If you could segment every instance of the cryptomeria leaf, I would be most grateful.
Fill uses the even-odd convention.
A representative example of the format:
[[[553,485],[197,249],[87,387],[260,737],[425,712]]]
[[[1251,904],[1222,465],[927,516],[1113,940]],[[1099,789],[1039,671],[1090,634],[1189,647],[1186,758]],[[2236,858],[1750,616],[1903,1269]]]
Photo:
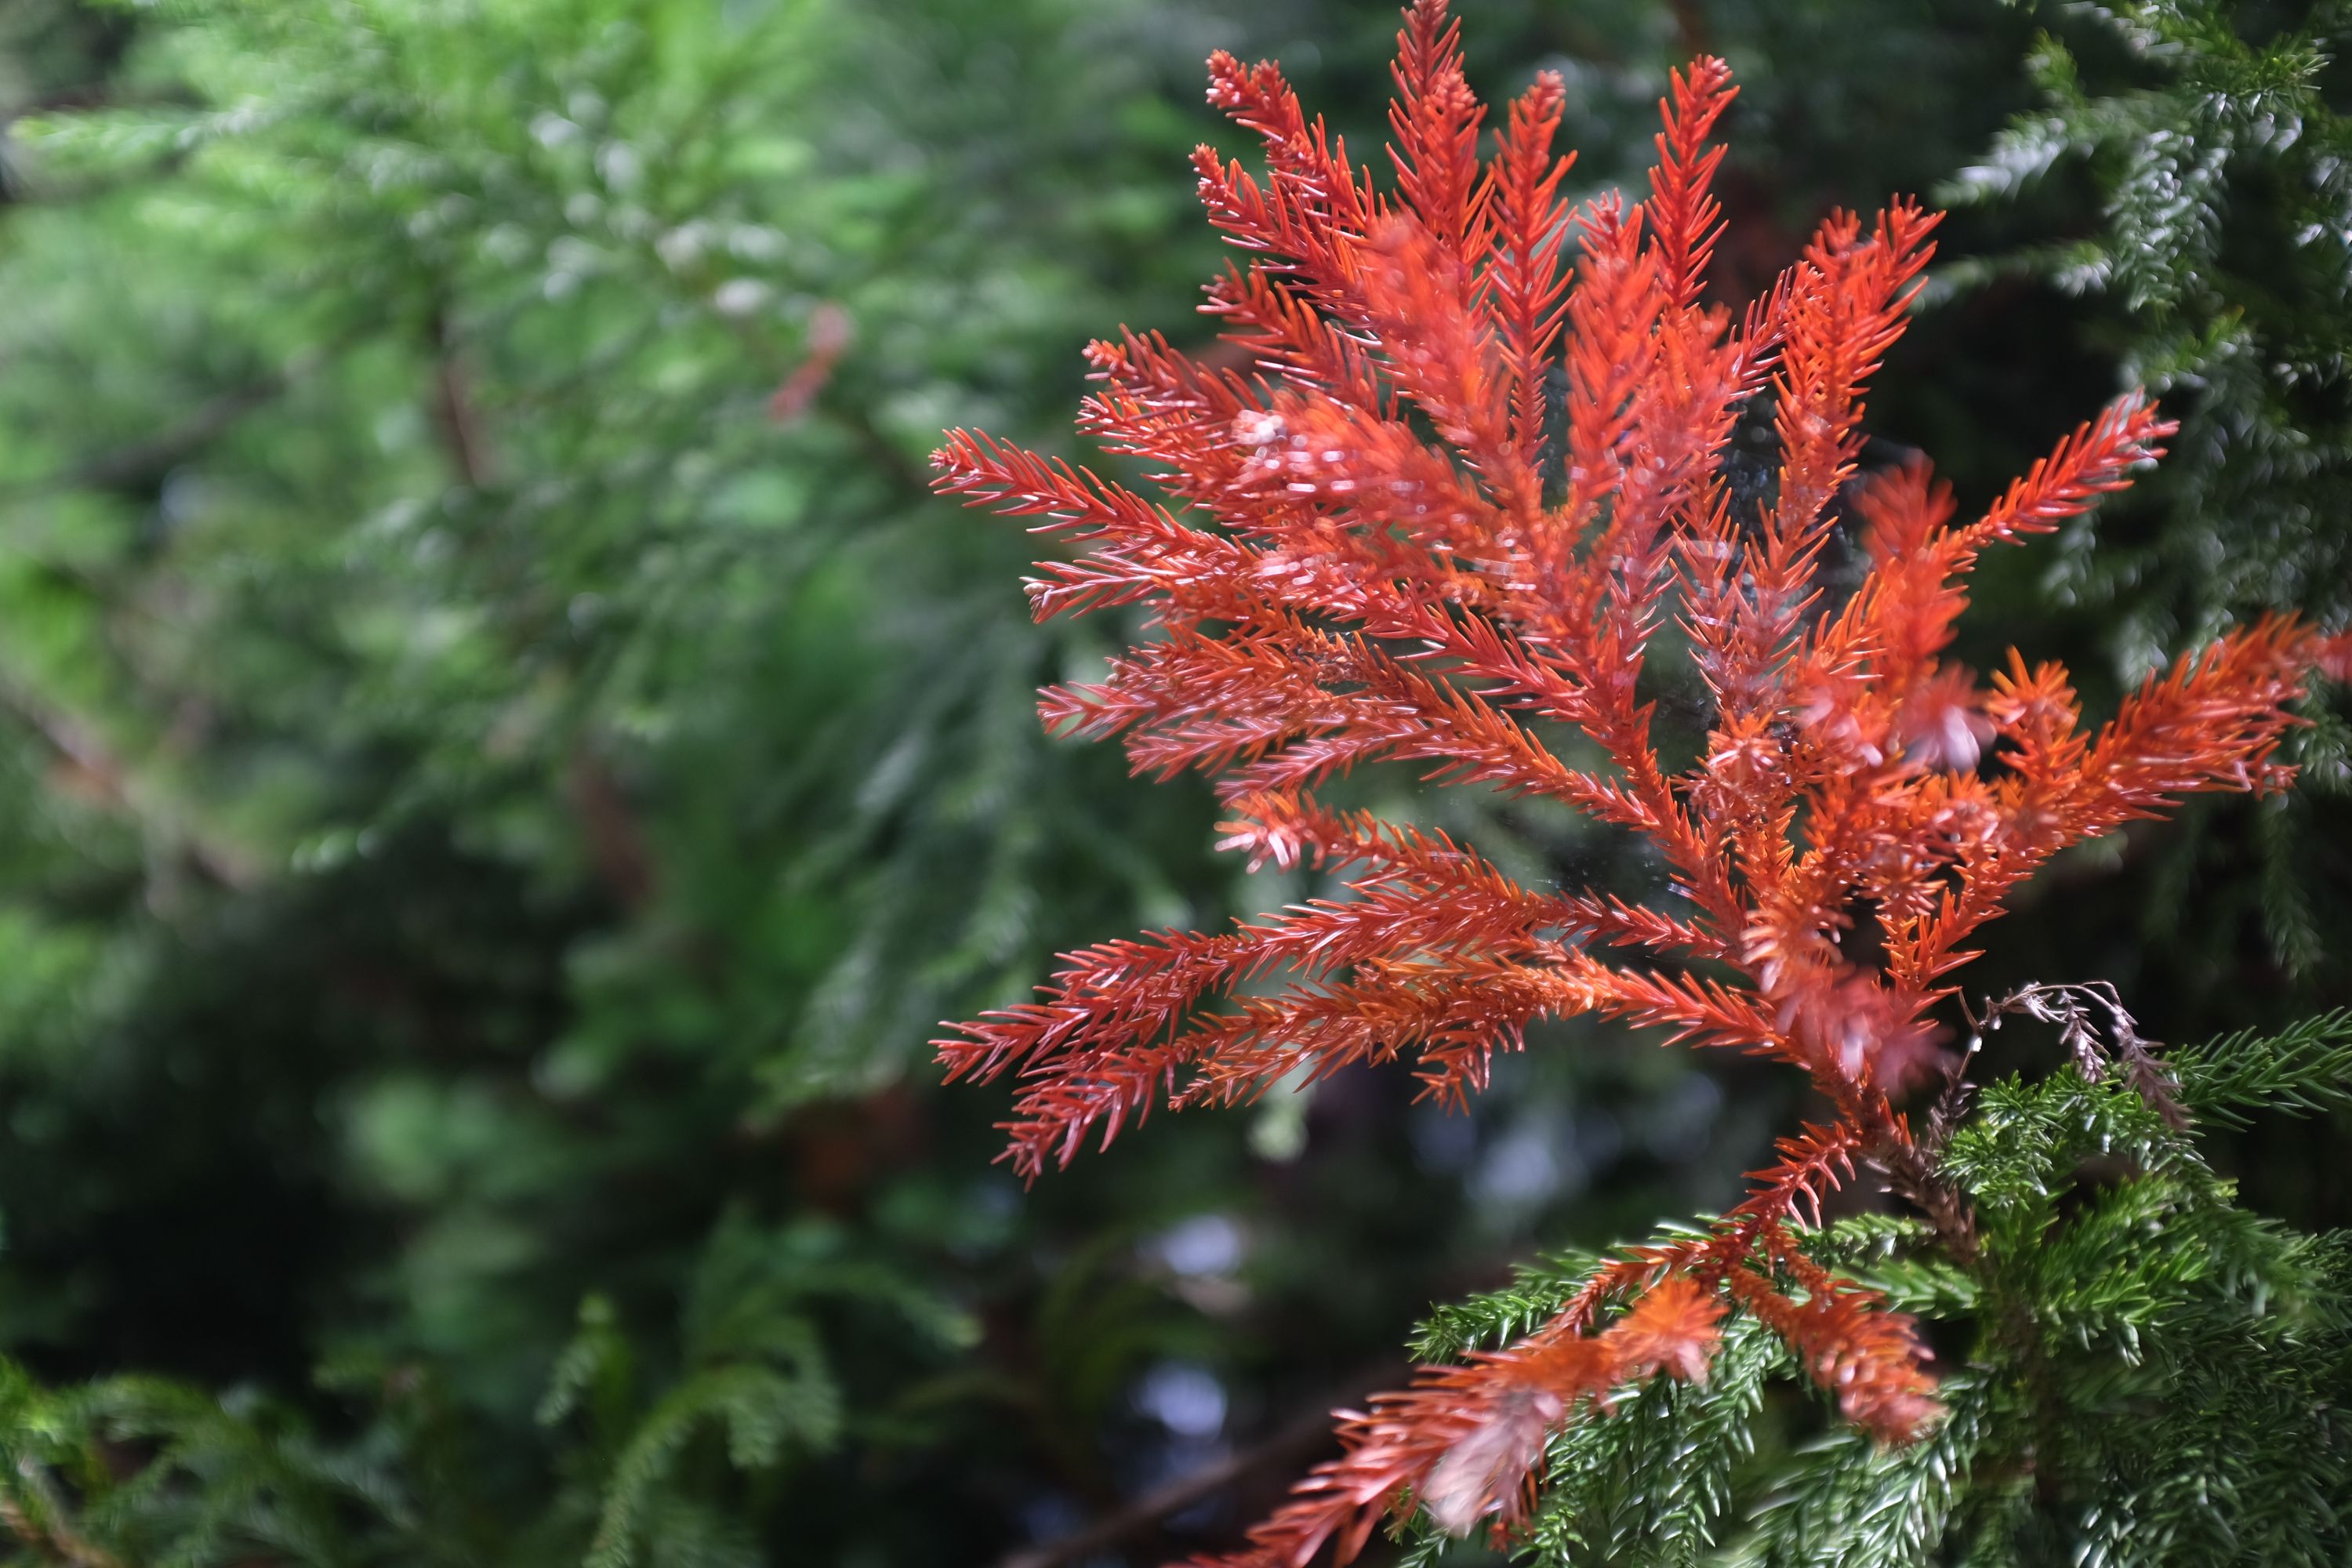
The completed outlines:
[[[2247,1110],[2266,1110],[2315,1113],[2352,1104],[2352,1010],[2341,1010],[2305,1019],[2275,1035],[2246,1030],[2213,1042],[2176,1050],[2167,1058],[2187,1103],[2198,1112],[2222,1123],[2242,1123]]]
[[[1937,217],[1901,200],[1870,221],[1838,213],[1744,319],[1705,300],[1729,68],[1702,58],[1672,80],[1645,200],[1567,210],[1554,142],[1567,89],[1548,73],[1510,107],[1490,160],[1445,0],[1413,0],[1398,37],[1391,194],[1305,110],[1276,66],[1212,57],[1210,100],[1265,142],[1264,177],[1203,146],[1193,160],[1210,221],[1249,257],[1209,297],[1248,372],[1194,361],[1155,335],[1095,342],[1085,430],[1148,466],[1167,500],[980,433],[954,430],[934,458],[940,487],[1070,536],[1083,551],[1042,563],[1029,591],[1040,618],[1141,604],[1157,628],[1094,682],[1048,688],[1039,708],[1049,729],[1124,742],[1137,772],[1212,774],[1232,815],[1226,843],[1257,864],[1346,869],[1349,889],[1216,934],[1168,931],[1073,952],[1036,1002],[988,1014],[938,1042],[949,1076],[1020,1081],[1006,1159],[1031,1179],[1168,1104],[1223,1104],[1411,1054],[1429,1098],[1459,1104],[1538,1020],[1598,1014],[1769,1058],[1804,1071],[1835,1115],[1782,1140],[1746,1200],[1707,1232],[1608,1263],[1515,1343],[1439,1367],[1341,1425],[1343,1449],[1259,1528],[1238,1563],[1297,1568],[1328,1544],[1342,1564],[1408,1500],[1445,1532],[1527,1523],[1530,1473],[1549,1445],[1605,1471],[1642,1436],[1559,1436],[1656,1371],[1702,1383],[1733,1308],[1764,1327],[1875,1441],[1926,1447],[1874,1472],[1910,1489],[1885,1509],[1797,1509],[1805,1541],[1843,1531],[1862,1560],[1912,1561],[1941,1531],[1979,1415],[1943,1424],[1911,1319],[1811,1258],[1795,1233],[1864,1160],[1887,1173],[1960,1261],[1979,1247],[1959,1184],[2021,1230],[2078,1149],[2056,1124],[2076,1110],[2020,1088],[1989,1098],[1977,1136],[2033,1144],[2039,1164],[1955,1142],[1946,1172],[1895,1100],[1948,1071],[1932,1012],[2010,893],[2060,850],[2209,791],[2275,791],[2292,776],[2276,754],[2311,668],[2341,650],[2290,616],[2257,619],[2150,676],[2093,732],[2063,669],[2014,653],[1989,686],[1946,658],[1982,552],[2060,528],[2157,458],[2175,427],[2133,394],[2075,431],[1971,521],[1921,463],[1860,478],[1862,394],[1916,298]],[[1360,765],[1559,802],[1654,845],[1681,897],[1672,909],[1525,887],[1467,845],[1326,805],[1314,792]],[[2213,246],[2226,144],[2141,143],[2114,215],[2136,243],[2192,262]],[[1653,1507],[1554,1527],[1558,1545],[1649,1532],[1677,1552],[1704,1539],[1737,1438],[1723,1437],[1680,1492],[1652,1477]],[[1670,773],[1654,736],[1644,659],[1671,610],[1713,702],[1696,764]],[[1769,394],[1780,459],[1769,500],[1736,509],[1723,458],[1744,405]],[[1531,1317],[1541,1278],[1426,1337],[1455,1348]],[[1867,567],[1842,602],[1822,595],[1815,567],[1850,507]],[[2108,1114],[2099,1140],[2152,1167],[2179,1139],[2147,1106],[2148,1127]],[[1553,365],[1565,364],[1565,429],[1553,440],[1545,414]],[[1553,747],[1559,727],[1582,731],[1599,764]],[[1570,281],[1560,250],[1571,226],[1582,254]],[[2153,303],[2169,273],[2127,285]]]

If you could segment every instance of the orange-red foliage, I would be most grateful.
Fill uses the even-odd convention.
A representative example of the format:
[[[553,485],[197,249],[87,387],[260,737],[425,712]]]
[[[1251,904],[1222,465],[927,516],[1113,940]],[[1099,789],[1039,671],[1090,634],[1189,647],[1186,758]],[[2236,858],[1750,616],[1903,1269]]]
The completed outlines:
[[[1243,1100],[1285,1075],[1413,1056],[1431,1095],[1458,1100],[1533,1020],[1596,1013],[1785,1060],[1811,1076],[1838,1117],[1793,1139],[1714,1235],[1613,1263],[1550,1325],[1508,1351],[1439,1370],[1341,1425],[1344,1450],[1254,1534],[1248,1562],[1301,1565],[1329,1542],[1345,1563],[1384,1511],[1416,1499],[1446,1529],[1514,1517],[1547,1433],[1617,1384],[1658,1370],[1703,1378],[1727,1302],[1780,1332],[1852,1419],[1890,1442],[1916,1436],[1937,1408],[1910,1322],[1807,1260],[1788,1235],[1861,1157],[1916,1181],[1926,1163],[1894,1099],[1936,1068],[1936,1006],[2000,900],[2062,847],[2202,791],[2276,789],[2289,774],[2273,757],[2309,668],[2345,652],[2286,618],[2244,627],[2150,680],[2089,733],[2062,669],[2017,658],[1988,685],[1943,660],[1979,552],[2056,527],[2156,457],[2171,427],[2138,395],[2112,404],[1969,522],[1922,465],[1857,478],[1863,388],[1903,328],[1937,220],[1905,200],[1871,220],[1834,214],[1769,294],[1738,318],[1704,295],[1718,219],[1708,133],[1734,94],[1722,62],[1702,58],[1673,79],[1646,200],[1563,205],[1559,79],[1546,74],[1511,107],[1489,160],[1444,0],[1415,0],[1400,37],[1391,196],[1302,109],[1275,66],[1212,58],[1210,99],[1265,140],[1263,178],[1202,148],[1194,158],[1210,218],[1250,259],[1211,285],[1207,308],[1254,365],[1246,374],[1193,362],[1155,334],[1097,342],[1082,429],[1150,466],[1174,509],[1083,470],[959,430],[936,456],[941,486],[1087,543],[1029,585],[1039,616],[1147,602],[1160,635],[1118,659],[1106,681],[1044,693],[1050,727],[1125,742],[1139,771],[1212,773],[1232,813],[1226,843],[1257,861],[1349,868],[1349,892],[1210,935],[1170,931],[1073,952],[1039,1001],[963,1025],[940,1047],[950,1077],[1020,1076],[1009,1158],[1030,1176],[1153,1107]],[[1654,842],[1681,896],[1673,910],[1522,887],[1462,844],[1318,804],[1316,784],[1376,758],[1423,763],[1432,777],[1554,797]],[[1641,679],[1647,648],[1673,612],[1717,705],[1700,762],[1670,777],[1655,754]],[[1717,461],[1745,405],[1768,399],[1780,457],[1769,500],[1736,504]],[[1815,568],[1840,515],[1857,521],[1868,571],[1843,600],[1823,595]],[[1609,765],[1574,766],[1545,745],[1529,719],[1578,727]],[[1858,910],[1879,927],[1866,963],[1841,943]]]

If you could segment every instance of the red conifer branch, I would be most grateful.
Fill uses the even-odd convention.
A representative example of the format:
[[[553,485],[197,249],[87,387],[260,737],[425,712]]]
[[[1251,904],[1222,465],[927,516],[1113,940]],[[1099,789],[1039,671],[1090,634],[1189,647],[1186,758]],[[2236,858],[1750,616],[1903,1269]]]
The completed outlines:
[[[1670,95],[1659,104],[1664,128],[1654,138],[1659,159],[1651,174],[1652,195],[1647,206],[1671,305],[1687,310],[1698,302],[1715,241],[1720,232],[1720,208],[1709,188],[1725,150],[1706,143],[1715,125],[1736,94],[1727,67],[1717,58],[1701,58],[1686,71],[1672,73]]]
[[[1654,1372],[1703,1378],[1724,1310],[1737,1306],[1782,1337],[1853,1422],[1898,1443],[1935,1418],[1934,1388],[1910,1321],[1810,1260],[1793,1236],[1862,1159],[1896,1172],[1938,1226],[1967,1226],[1896,1107],[1907,1087],[1937,1075],[1951,975],[2007,896],[2063,847],[2207,790],[2275,790],[2291,776],[2276,755],[2311,668],[2352,675],[2352,639],[2269,618],[2183,657],[2089,731],[2063,669],[2017,658],[1988,684],[1945,659],[1979,552],[2047,531],[2126,484],[2173,430],[2141,396],[2119,399],[1966,524],[1922,463],[1858,479],[1863,397],[1916,296],[1937,217],[1903,200],[1873,219],[1834,214],[1789,272],[1740,318],[1705,300],[1728,69],[1704,58],[1672,79],[1646,201],[1563,210],[1559,81],[1544,76],[1510,109],[1489,161],[1444,0],[1412,0],[1400,36],[1391,128],[1399,195],[1385,197],[1270,66],[1212,58],[1210,99],[1265,141],[1263,177],[1203,149],[1195,159],[1209,217],[1248,258],[1212,286],[1206,309],[1251,368],[1210,369],[1153,335],[1096,342],[1081,426],[1109,450],[1140,460],[1180,511],[1070,464],[956,431],[937,456],[940,487],[1066,534],[1084,553],[1045,564],[1029,589],[1039,616],[1149,605],[1157,630],[1096,682],[1045,692],[1045,722],[1096,738],[1121,735],[1139,771],[1211,773],[1230,811],[1223,843],[1258,863],[1317,867],[1347,889],[1211,934],[1169,931],[1072,952],[1037,999],[960,1026],[939,1046],[949,1077],[1018,1078],[1007,1157],[1029,1178],[1169,1104],[1244,1101],[1284,1079],[1412,1056],[1427,1094],[1459,1100],[1536,1020],[1593,1013],[1802,1068],[1837,1114],[1790,1139],[1712,1233],[1633,1251],[1597,1271],[1551,1322],[1509,1349],[1436,1370],[1341,1424],[1343,1451],[1254,1534],[1244,1563],[1299,1568],[1326,1545],[1344,1563],[1386,1512],[1418,1506],[1446,1530],[1518,1519],[1546,1435]],[[1520,886],[1465,845],[1318,803],[1316,785],[1376,761],[1564,802],[1656,845],[1684,900],[1671,910]],[[1641,683],[1654,632],[1678,616],[1717,706],[1695,766],[1667,773]],[[1742,408],[1769,388],[1780,455],[1774,486],[1753,510],[1732,496],[1720,459]],[[1823,607],[1816,562],[1844,516],[1859,521],[1868,571],[1843,602]],[[1546,493],[1548,384],[1560,374],[1564,479]],[[1545,722],[1579,728],[1606,762],[1571,766],[1545,742]]]
[[[1560,267],[1568,217],[1557,193],[1574,154],[1555,158],[1551,151],[1565,101],[1565,85],[1558,74],[1545,71],[1512,106],[1493,171],[1494,259],[1485,274],[1501,351],[1511,385],[1514,442],[1525,464],[1535,467],[1542,446],[1546,377],[1564,317],[1562,302],[1568,286]]]
[[[1522,1480],[1539,1459],[1549,1432],[1616,1387],[1664,1370],[1687,1381],[1703,1382],[1719,1337],[1722,1301],[1685,1275],[1667,1275],[1612,1325],[1596,1334],[1544,1331],[1503,1352],[1480,1354],[1467,1365],[1424,1368],[1412,1390],[1376,1397],[1366,1414],[1341,1413],[1342,1457],[1321,1466],[1296,1489],[1297,1498],[1250,1532],[1250,1549],[1229,1563],[1302,1568],[1329,1542],[1335,1563],[1346,1563],[1359,1552],[1387,1506],[1401,1494],[1412,1493],[1442,1527],[1459,1534],[1490,1513],[1507,1525],[1521,1516]]]
[[[1448,16],[1445,0],[1415,0],[1407,10],[1392,74],[1397,92],[1391,110],[1391,156],[1398,171],[1400,193],[1423,229],[1457,261],[1473,265],[1478,260],[1485,178],[1475,148],[1485,107],[1471,90],[1463,74],[1458,22]]]

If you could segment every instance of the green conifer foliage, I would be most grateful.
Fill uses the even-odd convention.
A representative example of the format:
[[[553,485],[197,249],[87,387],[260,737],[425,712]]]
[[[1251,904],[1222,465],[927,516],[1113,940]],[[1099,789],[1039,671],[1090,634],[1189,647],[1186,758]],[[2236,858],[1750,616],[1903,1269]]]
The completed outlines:
[[[1209,858],[1212,807],[1035,733],[1031,689],[1094,675],[1129,627],[1025,627],[1010,581],[1032,549],[925,499],[919,457],[949,422],[1058,442],[1085,336],[1119,320],[1182,324],[1209,252],[1180,164],[1202,134],[1196,66],[1211,47],[1285,54],[1360,146],[1377,147],[1391,7],[1307,0],[0,0],[0,1561],[14,1565],[997,1563],[1017,1550],[1136,1567],[1228,1542],[1312,1453],[1297,1434],[1377,1383],[1423,1304],[1473,1288],[1525,1242],[1600,1244],[1725,1199],[1777,1102],[1735,1063],[1721,1089],[1606,1028],[1502,1081],[1475,1121],[1407,1110],[1408,1089],[1347,1078],[1231,1121],[1156,1121],[1087,1175],[1023,1196],[985,1170],[994,1100],[908,1087],[933,1019],[1024,995],[1061,945],[1328,891],[1304,873],[1237,889]],[[1840,1561],[1861,1535],[1991,1561],[2181,1515],[2173,1562],[2231,1561],[2171,1477],[2239,1489],[2214,1516],[2238,1530],[2326,1455],[2236,1473],[2123,1418],[2085,1417],[2082,1465],[2019,1499],[2018,1353],[1975,1310],[1987,1284],[1896,1219],[1849,1214],[1815,1243],[1935,1329],[1955,1423],[1899,1453],[1836,1439],[1764,1335],[1733,1317],[1707,1384],[1629,1392],[1622,1421],[1565,1432],[1528,1550],[1546,1562]],[[1746,80],[1726,268],[1783,254],[1826,207],[1933,183],[2037,90],[2013,69],[2030,20],[1983,0],[1481,0],[1472,73],[1508,91],[1559,68],[1578,200],[1639,174],[1667,65],[1714,49]],[[2276,1384],[2228,1359],[2130,1365],[2051,1330],[2064,1397],[2137,1413],[2159,1371],[2266,1432],[2323,1376],[2321,1242],[2242,1230],[2196,1156],[2272,1183],[2312,1161],[2227,1142],[2235,1114],[2268,1141],[2339,1104],[2347,1047],[2333,1024],[2279,1047],[2174,1058],[2201,1119],[2145,1212],[2202,1251],[2139,1254],[2143,1296],[2064,1308],[2021,1252],[2011,1295],[2181,1349],[2176,1310],[2275,1360]],[[1355,805],[1480,836],[1531,885],[1590,872],[1633,892],[1656,871],[1541,812],[1368,780]],[[1932,311],[1887,375],[1888,434],[1951,454],[1965,495],[2013,467],[1970,406],[1916,396],[1976,351]],[[1532,1327],[1591,1266],[1580,1254],[1433,1320],[1415,1353],[1439,1361]],[[2230,1006],[2275,1018],[2331,982],[2326,824],[2284,856],[2321,935],[2300,990],[2223,982]],[[2175,645],[2204,622],[2171,605],[2214,576],[2157,565],[2082,611]],[[2318,531],[2334,472],[2282,463],[2232,479],[2229,504]],[[2092,403],[2053,336],[2000,428],[2040,442]],[[2095,1156],[2045,1182],[2055,1231],[2114,1199],[2124,1169]],[[1226,1399],[1213,1433],[1168,1428],[1139,1394],[1171,1369]],[[2231,202],[2305,203],[2261,168],[2311,150],[2272,140],[2233,156]],[[2188,503],[2107,518],[2084,573],[2193,516]],[[2172,910],[2223,909],[2256,886],[2220,855]],[[2137,1127],[2130,1102],[2045,1068],[2037,1092]],[[2089,138],[2037,190],[2107,178],[2125,145]],[[2236,208],[2171,321],[2237,265]],[[2116,99],[2116,59],[2079,44],[2084,98]],[[2230,939],[2195,928],[2148,952],[2219,963]],[[2316,335],[2332,317],[2308,289],[2286,325]],[[2168,81],[2180,56],[2149,55],[2126,85]]]
[[[1182,151],[1181,124],[1147,123],[1099,157],[1068,137],[1139,85],[1055,68],[1067,7],[854,5],[237,3],[51,11],[126,55],[82,82],[9,32],[7,165],[27,198],[0,218],[0,290],[41,303],[0,321],[0,1067],[12,1121],[0,1154],[0,1332],[53,1392],[16,1385],[26,1552],[100,1552],[121,1561],[742,1562],[781,1535],[909,1552],[953,1523],[837,1500],[848,1473],[888,1498],[923,1464],[870,1460],[964,1436],[1024,1398],[1073,1423],[1096,1418],[1188,1320],[1157,1285],[1084,1400],[1043,1375],[1009,1390],[970,1369],[975,1295],[1025,1335],[1036,1267],[1003,1184],[932,1181],[905,1152],[963,1134],[883,1096],[939,1015],[1025,985],[1077,909],[1166,911],[1220,901],[1202,805],[1144,805],[1110,766],[1034,735],[1027,694],[1087,650],[1005,620],[962,584],[1023,552],[943,520],[918,470],[940,410],[973,404],[1022,419],[1097,245],[1147,251],[1158,208],[1129,196],[1127,163]],[[1009,224],[1066,178],[1055,226]]]
[[[2020,270],[2099,305],[2088,343],[2115,358],[2119,384],[2148,386],[2183,420],[2169,461],[2136,504],[2070,529],[2045,590],[2095,619],[2120,675],[2130,679],[2182,647],[2263,611],[2294,608],[2339,624],[2352,615],[2352,529],[2343,522],[2352,468],[2352,138],[2339,79],[2352,20],[2338,4],[2243,5],[2228,0],[2147,0],[2116,6],[2038,7],[2048,25],[2026,61],[2041,103],[2014,120],[1982,158],[1943,185],[1940,200],[1993,209],[2036,238],[2026,247],[1955,268],[1949,281],[1967,288]],[[2276,966],[2292,979],[2326,969],[2338,996],[2352,922],[2340,837],[2352,760],[2341,725],[2325,721],[2303,737],[2304,794],[2269,805],[2252,832],[2222,850],[2211,832],[2191,835],[2168,852],[2175,884],[2209,875],[2216,855],[2246,856],[2261,868],[2243,889]],[[2157,900],[2156,921],[2177,920],[2170,900]],[[2237,910],[2207,906],[2203,919],[2235,918]]]
[[[2352,1549],[2342,1505],[2352,1481],[2352,1236],[2302,1234],[2249,1213],[2184,1131],[2127,1084],[2067,1068],[2035,1080],[2012,1078],[1987,1087],[1947,1147],[1941,1168],[1976,1206],[1976,1256],[1957,1261],[1923,1223],[1870,1213],[1842,1217],[1811,1233],[1807,1249],[1918,1317],[1946,1352],[1943,1423],[1915,1446],[1890,1449],[1786,1398],[1802,1374],[1751,1320],[1734,1319],[1707,1383],[1630,1390],[1608,1418],[1581,1424],[1554,1438],[1549,1460],[1558,1482],[1514,1553],[1539,1564],[2327,1564]],[[2258,1112],[2315,1114],[2352,1106],[2352,1016],[2338,1012],[2266,1038],[2243,1033],[2170,1055],[2180,1102],[2200,1121],[2227,1124]],[[1443,1310],[1424,1326],[1415,1352],[1437,1360],[1507,1344],[1573,1298],[1598,1261],[1570,1257],[1522,1271],[1514,1288]],[[1434,1562],[1450,1542],[1425,1532],[1415,1554]]]

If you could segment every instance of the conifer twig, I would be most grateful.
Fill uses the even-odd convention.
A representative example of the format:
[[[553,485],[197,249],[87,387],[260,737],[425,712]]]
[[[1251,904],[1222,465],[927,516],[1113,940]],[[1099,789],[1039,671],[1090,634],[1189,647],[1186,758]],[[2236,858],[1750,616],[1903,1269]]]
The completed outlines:
[[[1647,196],[1566,210],[1552,146],[1563,84],[1543,77],[1509,111],[1495,159],[1477,164],[1482,117],[1445,0],[1412,0],[1398,34],[1390,192],[1302,107],[1276,66],[1212,57],[1210,100],[1264,142],[1263,174],[1202,147],[1194,163],[1209,220],[1244,253],[1208,303],[1247,370],[1191,359],[1154,335],[1095,342],[1082,427],[1145,471],[1167,500],[973,431],[951,431],[934,458],[940,489],[1024,517],[1081,546],[1029,584],[1038,616],[1142,605],[1153,630],[1098,679],[1042,693],[1048,728],[1124,743],[1138,773],[1209,774],[1228,809],[1225,843],[1256,863],[1322,867],[1346,888],[1213,933],[1163,931],[1070,952],[1035,1001],[958,1025],[937,1046],[949,1077],[1018,1081],[1005,1158],[1030,1180],[1167,1108],[1246,1102],[1278,1083],[1411,1058],[1428,1098],[1458,1105],[1544,1020],[1596,1015],[1796,1068],[1835,1110],[1830,1125],[1805,1128],[1711,1231],[1627,1252],[1517,1344],[1421,1373],[1340,1423],[1341,1449],[1251,1534],[1236,1568],[1302,1568],[1326,1548],[1344,1564],[1390,1512],[1416,1507],[1447,1532],[1519,1526],[1550,1434],[1608,1408],[1618,1385],[1658,1374],[1701,1381],[1733,1307],[1772,1331],[1853,1425],[1886,1444],[1914,1442],[1940,1418],[1924,1344],[1879,1293],[1821,1268],[1793,1238],[1858,1160],[1879,1167],[1960,1264],[1979,1255],[1978,1217],[1938,1167],[1951,1117],[1916,1131],[1904,1104],[1916,1089],[1958,1082],[1939,1016],[1980,931],[2060,850],[2209,791],[2273,792],[2294,776],[2277,754],[2311,669],[2346,652],[2290,616],[2242,626],[2150,679],[2092,729],[2063,668],[2014,653],[1988,683],[1948,657],[1983,552],[2053,531],[2159,458],[2175,426],[2136,393],[2084,421],[1973,519],[1918,458],[1864,475],[1863,403],[1921,287],[1938,216],[1900,197],[1874,217],[1832,212],[1783,277],[1742,315],[1706,301],[1729,68],[1705,57],[1669,78]],[[1664,907],[1525,888],[1468,844],[1324,806],[1316,792],[1356,768],[1382,763],[1567,806],[1654,847],[1675,895]],[[2056,1021],[2088,1070],[2114,1058],[2158,1108],[2179,1114],[2166,1078],[2110,988],[2031,987],[2002,1005]],[[1669,614],[1678,619],[1713,705],[1696,764],[1670,769],[1654,735],[1646,658]],[[1722,458],[1746,405],[1768,394],[1780,461],[1765,492],[1736,511]],[[1867,567],[1842,600],[1823,595],[1819,563],[1849,517]],[[1559,237],[1572,233],[1581,258],[1563,286]],[[1553,727],[1580,731],[1587,752],[1556,751]],[[1565,431],[1546,439],[1556,373]]]

